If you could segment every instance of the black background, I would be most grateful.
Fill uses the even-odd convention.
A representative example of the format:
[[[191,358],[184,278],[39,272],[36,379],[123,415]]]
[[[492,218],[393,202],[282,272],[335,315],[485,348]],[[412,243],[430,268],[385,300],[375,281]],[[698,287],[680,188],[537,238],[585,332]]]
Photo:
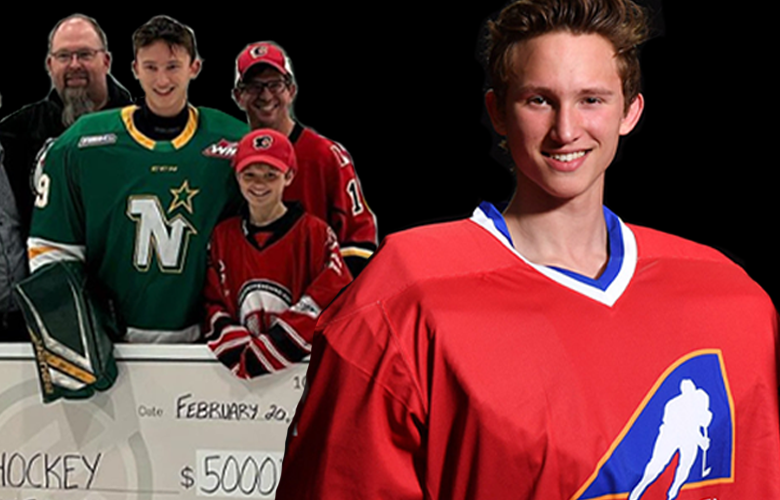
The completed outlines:
[[[107,32],[113,59],[112,73],[137,96],[142,92],[130,73],[132,31],[157,13],[169,14],[194,28],[204,63],[202,74],[189,87],[193,104],[217,108],[244,119],[230,98],[236,54],[249,42],[272,39],[284,47],[292,59],[299,89],[294,111],[300,121],[342,144],[351,152],[368,201],[377,216],[381,235],[429,222],[466,217],[481,198],[496,200],[507,195],[512,181],[490,155],[492,140],[483,111],[484,78],[476,52],[483,22],[504,3],[492,0],[464,7],[448,2],[365,2],[358,9],[342,3],[319,2],[313,6],[298,2],[215,3],[208,9],[181,7],[161,10],[152,3],[135,4],[112,2],[97,8],[58,7],[47,9],[31,1],[20,15],[0,19],[0,92],[4,98],[0,117],[46,95],[50,84],[44,68],[47,35],[57,20],[76,11],[95,17]],[[606,204],[626,221],[674,233],[720,249],[739,262],[778,302],[780,292],[772,242],[776,231],[774,135],[773,91],[763,86],[774,63],[760,57],[763,45],[757,38],[756,13],[718,9],[703,10],[689,2],[655,0],[659,35],[643,49],[645,112],[637,131],[626,139],[607,177]]]

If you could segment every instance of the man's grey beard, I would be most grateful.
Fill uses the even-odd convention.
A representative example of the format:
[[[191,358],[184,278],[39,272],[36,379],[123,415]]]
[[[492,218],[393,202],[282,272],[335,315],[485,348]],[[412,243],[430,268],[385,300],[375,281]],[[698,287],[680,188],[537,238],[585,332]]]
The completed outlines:
[[[95,111],[96,106],[94,102],[89,96],[86,87],[75,87],[71,88],[65,87],[60,96],[63,102],[62,121],[63,125],[67,128],[71,125],[81,116]]]

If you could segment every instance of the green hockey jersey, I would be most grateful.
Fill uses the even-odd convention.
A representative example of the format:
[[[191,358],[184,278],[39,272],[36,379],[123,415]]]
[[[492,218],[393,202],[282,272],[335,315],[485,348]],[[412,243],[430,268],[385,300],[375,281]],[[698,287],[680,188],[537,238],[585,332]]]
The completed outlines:
[[[133,117],[136,105],[83,116],[48,148],[40,159],[35,181],[37,193],[28,248],[32,272],[54,261],[84,260],[89,278],[96,280],[114,302],[117,314],[127,327],[127,340],[134,342],[184,342],[197,340],[202,309],[200,302],[206,267],[206,249],[212,229],[231,207],[236,206],[241,200],[230,163],[237,142],[247,131],[247,126],[233,117],[212,109],[190,107],[188,123],[183,132],[172,141],[155,141],[145,136],[134,126]]]

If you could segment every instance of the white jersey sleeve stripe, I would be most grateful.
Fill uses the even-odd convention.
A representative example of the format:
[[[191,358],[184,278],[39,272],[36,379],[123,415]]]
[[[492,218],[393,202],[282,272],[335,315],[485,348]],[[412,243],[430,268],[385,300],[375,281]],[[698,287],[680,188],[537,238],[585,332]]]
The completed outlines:
[[[74,245],[55,242],[35,237],[31,237],[27,239],[28,254],[30,265],[30,273],[34,272],[40,267],[50,263],[66,261],[79,261],[84,262],[86,253],[84,245]]]
[[[272,321],[272,325],[279,325],[287,334],[290,339],[291,339],[303,349],[310,353],[311,350],[311,345],[302,337],[298,333],[294,328],[283,320],[279,318],[274,318]]]

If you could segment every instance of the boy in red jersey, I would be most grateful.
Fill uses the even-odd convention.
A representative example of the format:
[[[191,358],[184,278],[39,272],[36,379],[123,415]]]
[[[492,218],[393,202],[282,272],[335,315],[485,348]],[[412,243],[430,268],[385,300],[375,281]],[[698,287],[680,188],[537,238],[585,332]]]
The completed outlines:
[[[241,192],[247,203],[242,215],[224,221],[215,228],[210,244],[207,282],[204,293],[207,309],[206,340],[218,358],[239,377],[248,378],[277,371],[309,355],[315,323],[320,313],[352,278],[342,260],[334,233],[323,221],[304,212],[299,203],[284,204],[282,200],[284,190],[292,181],[296,167],[296,158],[291,143],[284,135],[270,129],[259,129],[248,134],[240,141],[233,163]]]
[[[419,228],[389,236],[358,281],[336,300],[320,320],[308,375],[308,390],[291,427],[277,499],[513,499],[534,500],[780,498],[780,425],[778,421],[777,314],[768,296],[739,267],[713,249],[649,229],[625,224],[603,205],[604,174],[614,158],[620,137],[632,131],[643,111],[637,47],[646,37],[645,13],[630,0],[519,0],[506,7],[490,26],[489,66],[493,86],[484,99],[494,128],[505,140],[517,169],[517,194],[503,213],[483,202],[468,220]]]
[[[295,180],[285,192],[285,200],[298,200],[306,211],[326,221],[333,229],[338,239],[342,255],[351,272],[356,277],[377,247],[377,220],[366,202],[351,156],[342,145],[319,134],[311,128],[301,125],[293,116],[293,103],[298,91],[290,60],[282,48],[273,42],[266,41],[249,44],[236,58],[236,85],[233,91],[234,100],[245,113],[251,129],[271,128],[286,135],[294,147],[298,163],[298,173]]]

